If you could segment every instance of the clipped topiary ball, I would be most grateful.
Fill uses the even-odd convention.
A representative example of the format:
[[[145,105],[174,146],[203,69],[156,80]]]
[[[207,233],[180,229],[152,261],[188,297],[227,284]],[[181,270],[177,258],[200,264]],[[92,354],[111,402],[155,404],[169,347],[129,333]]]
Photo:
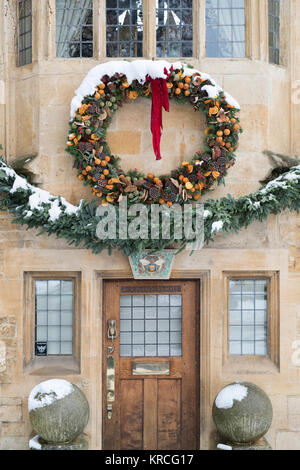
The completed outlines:
[[[213,419],[218,431],[223,438],[232,443],[252,443],[264,436],[271,426],[273,414],[272,404],[269,398],[263,390],[254,384],[246,382],[238,382],[229,385],[221,390],[214,401],[212,413]]]
[[[76,386],[65,380],[59,379],[54,379],[42,382],[31,390],[28,402],[29,415],[32,426],[36,433],[44,440],[49,443],[68,443],[73,441],[76,437],[80,435],[88,422],[89,416],[89,404],[83,392]]]

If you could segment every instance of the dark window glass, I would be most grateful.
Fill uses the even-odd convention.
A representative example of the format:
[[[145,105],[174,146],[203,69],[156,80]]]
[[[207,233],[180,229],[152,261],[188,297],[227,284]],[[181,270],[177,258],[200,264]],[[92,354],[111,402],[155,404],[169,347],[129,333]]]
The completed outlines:
[[[157,57],[191,57],[193,54],[193,0],[156,0],[156,51]]]
[[[73,280],[35,280],[35,356],[63,355],[71,355],[73,342],[72,338],[73,334]]]
[[[89,57],[93,57],[93,0],[56,0],[56,56],[60,58]]]
[[[106,0],[106,51],[107,57],[143,57],[143,0]]]
[[[280,65],[280,0],[268,0],[268,12],[269,24],[268,28],[269,32],[269,59],[270,63]]]
[[[18,41],[18,65],[21,66],[26,65],[32,63],[32,0],[18,0],[18,16],[19,20]]]
[[[245,57],[245,0],[206,0],[206,53],[207,57],[219,57],[232,58]]]

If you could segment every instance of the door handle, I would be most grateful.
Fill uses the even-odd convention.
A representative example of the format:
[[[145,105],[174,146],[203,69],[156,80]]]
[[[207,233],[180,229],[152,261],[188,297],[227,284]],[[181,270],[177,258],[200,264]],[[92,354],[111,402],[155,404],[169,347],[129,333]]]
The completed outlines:
[[[115,400],[115,363],[114,356],[108,354],[107,359],[107,375],[106,379],[107,393],[107,402],[114,402]]]
[[[112,340],[112,341],[117,338],[117,331],[116,324],[116,320],[108,320],[108,331],[107,335],[108,339]]]

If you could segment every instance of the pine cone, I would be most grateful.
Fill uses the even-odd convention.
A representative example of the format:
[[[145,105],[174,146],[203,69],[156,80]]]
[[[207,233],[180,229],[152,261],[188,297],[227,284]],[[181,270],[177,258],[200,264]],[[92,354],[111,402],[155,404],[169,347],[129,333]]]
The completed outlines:
[[[150,190],[152,186],[152,184],[149,180],[145,180],[143,187],[148,190]]]
[[[165,183],[165,188],[169,188],[174,194],[177,194],[179,190],[175,185],[176,184],[173,184],[171,180],[166,180]]]
[[[207,154],[203,154],[201,158],[204,162],[208,163],[211,159],[211,155]]]
[[[88,113],[91,114],[95,114],[100,112],[101,108],[99,103],[96,102],[92,104],[88,109]]]
[[[103,180],[99,180],[97,184],[97,187],[100,189],[104,189],[106,186],[107,182]]]
[[[189,181],[192,183],[196,183],[198,182],[198,178],[196,174],[190,174],[189,177]]]
[[[164,189],[164,190],[161,191],[161,195],[162,199],[166,200],[167,202],[169,199],[168,200],[170,192]]]
[[[226,165],[227,161],[225,157],[221,157],[217,159],[216,163],[218,164],[219,168],[226,167]]]
[[[149,194],[150,198],[154,200],[158,200],[160,195],[160,192],[158,187],[156,186],[152,186],[149,191]]]
[[[218,166],[217,162],[212,162],[210,165],[210,170],[213,171],[218,171],[219,169],[219,164]]]
[[[115,90],[116,88],[116,84],[111,82],[107,84],[108,89],[111,91]]]
[[[82,142],[79,144],[79,148],[82,153],[85,153],[87,151],[92,151],[93,149],[93,144],[89,142]]]
[[[177,199],[177,193],[175,194],[174,192],[170,192],[168,195],[168,201],[172,203],[175,203]]]
[[[100,179],[101,174],[102,173],[98,171],[94,174],[94,178],[98,180]]]
[[[91,120],[91,126],[95,129],[97,130],[101,125],[102,128],[103,122],[101,121],[99,121],[97,117],[93,117]]]

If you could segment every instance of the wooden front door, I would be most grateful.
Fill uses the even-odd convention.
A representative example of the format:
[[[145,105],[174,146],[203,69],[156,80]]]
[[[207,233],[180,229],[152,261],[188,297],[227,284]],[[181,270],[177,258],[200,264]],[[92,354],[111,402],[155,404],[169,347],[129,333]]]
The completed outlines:
[[[104,340],[103,395],[103,445],[104,449],[113,449],[190,450],[199,449],[198,422],[199,402],[198,380],[199,372],[198,349],[198,286],[196,281],[179,281],[108,281],[104,282],[103,329]]]

